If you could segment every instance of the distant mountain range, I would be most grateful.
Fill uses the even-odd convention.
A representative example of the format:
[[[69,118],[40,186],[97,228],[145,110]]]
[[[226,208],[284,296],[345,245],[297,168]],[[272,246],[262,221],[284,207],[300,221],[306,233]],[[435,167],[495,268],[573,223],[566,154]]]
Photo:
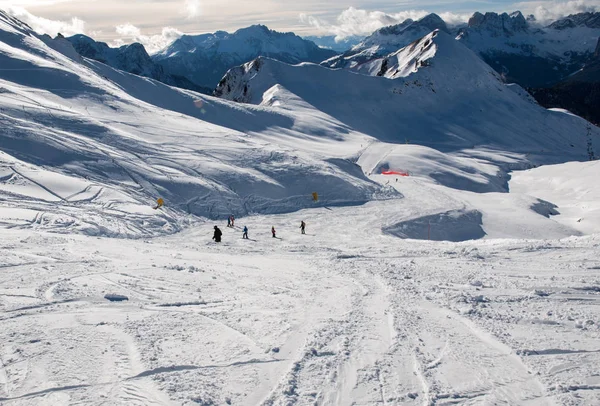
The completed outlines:
[[[232,34],[221,31],[211,34],[192,36],[184,35],[164,50],[152,56],[153,61],[164,68],[169,73],[185,77],[196,84],[214,88],[223,76],[230,68],[242,64],[259,56],[270,57],[291,64],[306,62],[318,63],[336,54],[335,51],[318,47],[315,43],[304,39],[292,33],[282,33],[271,30],[262,25],[255,25],[237,31]]]
[[[436,29],[450,34],[450,32],[446,24],[440,17],[435,14],[431,14],[415,22],[414,20],[408,19],[397,25],[382,28],[378,30],[348,51],[322,62],[322,65],[333,68],[354,68],[359,65],[384,56],[387,54],[394,52],[406,46],[412,42],[426,35]]]
[[[358,44],[364,40],[365,36],[352,36],[340,39],[333,35],[327,36],[303,36],[304,39],[314,42],[317,45],[322,48],[330,49],[339,53],[342,53],[350,49]]]
[[[562,80],[579,69],[592,58],[600,34],[599,13],[584,13],[566,17],[553,23],[546,27],[539,27],[534,22],[534,17],[525,18],[519,11],[513,14],[477,13],[469,20],[468,27],[459,30],[457,39],[476,52],[491,66],[505,77],[506,82],[514,82],[527,87],[541,87],[550,86]]]
[[[542,104],[568,108],[598,122],[588,111],[594,110],[594,105],[584,101],[595,100],[580,83],[595,83],[599,74],[594,54],[600,35],[600,13],[590,12],[567,16],[546,26],[538,24],[534,16],[524,16],[521,12],[509,13],[476,13],[461,27],[450,27],[435,13],[416,21],[409,19],[399,24],[382,28],[365,38],[353,37],[337,42],[334,36],[314,36],[302,38],[292,33],[279,33],[261,25],[256,25],[230,33],[219,31],[213,34],[185,35],[157,54],[150,56],[141,44],[134,44],[112,49],[106,44],[79,34],[68,39],[82,56],[96,60],[121,70],[155,79],[173,86],[210,93],[228,70],[262,56],[293,64],[304,62],[318,63],[331,68],[345,68],[360,72],[373,69],[374,61],[389,63],[389,57],[400,49],[435,30],[448,34],[475,52],[509,83],[516,83],[531,90]],[[578,88],[577,97],[570,95],[574,88]]]
[[[574,113],[583,117],[595,124],[600,126],[600,39],[593,59],[578,72],[552,87],[548,88],[529,89],[539,103],[544,106],[549,108],[558,107],[567,109]]]
[[[172,86],[193,90],[205,93],[212,91],[211,87],[204,87],[191,81],[184,76],[167,73],[163,67],[153,61],[142,44],[135,43],[117,48],[112,48],[103,42],[98,42],[84,35],[75,35],[67,39],[73,46],[80,55],[106,64],[117,69],[138,75],[151,78]]]
[[[322,63],[325,66],[334,68],[347,67],[352,68],[376,58],[380,58],[405,46],[435,29],[454,35],[456,39],[477,53],[509,82],[514,82],[527,87],[535,87],[550,86],[562,80],[575,71],[579,70],[593,56],[595,44],[600,36],[599,13],[585,13],[560,19],[546,28],[535,25],[533,16],[525,17],[520,11],[512,14],[475,13],[464,28],[452,29],[436,14],[431,14],[417,21],[407,20],[400,24],[380,29],[351,49]]]

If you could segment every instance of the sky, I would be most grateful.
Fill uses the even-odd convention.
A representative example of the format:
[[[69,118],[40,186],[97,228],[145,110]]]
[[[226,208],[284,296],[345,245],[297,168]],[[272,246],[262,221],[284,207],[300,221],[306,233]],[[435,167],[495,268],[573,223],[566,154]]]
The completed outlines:
[[[229,31],[259,23],[279,31],[292,31],[300,35],[334,35],[340,39],[352,35],[367,35],[383,26],[396,24],[408,18],[416,19],[435,11],[450,24],[465,22],[474,11],[511,11],[519,10],[526,14],[534,14],[539,21],[547,22],[572,13],[600,10],[600,0],[541,0],[516,2],[505,0],[377,0],[365,1],[331,0],[326,2],[319,0],[149,0],[0,0],[0,8],[29,24],[36,31],[54,36],[59,32],[66,36],[82,33],[115,46],[133,42],[142,42],[150,52],[155,52],[169,44],[183,34],[194,34],[212,32],[219,30]]]

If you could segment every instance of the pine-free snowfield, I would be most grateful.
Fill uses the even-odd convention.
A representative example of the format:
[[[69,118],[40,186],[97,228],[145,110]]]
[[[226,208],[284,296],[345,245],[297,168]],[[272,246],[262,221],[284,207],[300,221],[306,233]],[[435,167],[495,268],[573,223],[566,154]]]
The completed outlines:
[[[397,239],[376,227],[386,213],[387,202],[375,202],[359,207],[306,210],[287,215],[251,217],[237,220],[250,228],[250,240],[241,240],[241,230],[224,228],[224,242],[219,245],[210,241],[213,223],[203,223],[174,236],[145,240],[124,240],[72,235],[67,236],[24,230],[4,229],[0,255],[0,403],[4,405],[114,404],[350,405],[444,404],[573,405],[600,403],[600,255],[599,235],[547,241],[521,240],[484,240],[456,243]],[[107,294],[127,295],[128,301],[115,302],[104,299]],[[308,222],[307,235],[301,235],[298,228],[302,218]],[[281,240],[270,237],[270,226],[276,227]]]
[[[579,163],[599,148],[600,131],[579,118],[539,107],[520,88],[505,86],[495,72],[453,38],[432,32],[395,58],[405,78],[372,77],[305,64],[293,67],[263,58],[227,75],[224,98],[237,99],[243,94],[254,106],[175,89],[80,57],[66,40],[39,36],[22,23],[0,11],[0,236],[0,405],[384,405],[413,404],[600,405],[600,243],[598,163]],[[213,223],[201,218],[223,218],[234,213],[239,227],[248,226],[250,240],[242,240],[242,229],[226,229],[221,245],[211,242]],[[410,178],[396,180],[378,174],[387,169],[410,171]],[[563,163],[520,173],[515,170],[551,163]],[[167,202],[161,210],[151,210],[158,196]],[[300,235],[300,221],[307,221],[307,235]],[[319,192],[319,204],[312,203],[311,192]],[[278,240],[269,234],[274,225]]]

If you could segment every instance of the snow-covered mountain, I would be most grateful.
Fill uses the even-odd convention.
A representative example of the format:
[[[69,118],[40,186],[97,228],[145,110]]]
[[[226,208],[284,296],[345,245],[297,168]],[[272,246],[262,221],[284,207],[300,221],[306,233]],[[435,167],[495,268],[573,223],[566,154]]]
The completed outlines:
[[[263,57],[229,72],[218,89],[223,97],[253,103],[244,104],[171,87],[79,55],[68,40],[37,35],[25,24],[0,12],[0,342],[0,403],[8,405],[108,404],[113,405],[371,405],[476,404],[598,405],[600,389],[598,339],[600,215],[599,162],[581,162],[600,147],[600,130],[570,113],[542,109],[520,87],[504,85],[495,71],[450,35],[437,31],[352,71],[304,63],[294,66]],[[222,242],[211,241],[215,225],[222,225]],[[235,214],[235,227],[225,227],[226,217]],[[241,238],[244,225],[249,227],[249,239]],[[552,161],[563,163],[520,170]],[[153,210],[159,196],[165,205]]]
[[[229,71],[216,90],[216,95],[226,99],[265,106],[277,106],[284,109],[311,108],[324,112],[351,127],[382,140],[390,142],[402,142],[406,140],[421,145],[433,146],[442,150],[488,145],[522,153],[536,154],[545,151],[544,156],[552,149],[557,156],[574,154],[584,158],[586,154],[585,121],[558,113],[548,111],[506,87],[496,72],[472,52],[447,33],[437,30],[398,52],[353,68],[358,74],[349,70],[334,70],[311,64],[292,66],[266,58],[261,58]]]
[[[327,59],[336,54],[335,51],[321,48],[312,42],[304,39],[292,33],[282,33],[271,30],[262,25],[256,25],[236,31],[232,34],[221,31],[215,33],[194,36],[190,35],[184,35],[164,50],[152,56],[153,60],[164,68],[169,73],[185,77],[198,85],[214,88],[219,81],[230,68],[249,61],[259,56],[270,57],[287,63],[318,62]]]
[[[600,27],[597,23],[599,13],[586,13],[570,16],[555,22],[547,27],[540,27],[528,20],[518,11],[511,14],[475,13],[465,28],[460,29],[457,35],[458,40],[476,52],[497,71],[503,74],[508,82],[515,82],[527,87],[540,87],[554,84],[581,68],[591,57],[600,34]]]
[[[572,112],[579,115],[600,126],[600,38],[593,59],[590,61],[579,71],[570,76],[565,80],[549,88],[545,88],[529,89],[539,103],[548,108],[554,108],[558,107],[567,109]]]
[[[600,13],[584,13],[570,16],[555,22],[547,27],[540,27],[533,16],[526,17],[519,11],[510,14],[489,12],[484,14],[477,12],[470,19],[466,27],[449,28],[439,16],[432,14],[416,22],[409,19],[400,24],[381,29],[342,55],[324,61],[322,65],[337,68],[351,68],[370,60],[380,58],[406,46],[434,29],[438,29],[456,36],[457,40],[477,53],[509,82],[514,82],[526,87],[537,87],[551,85],[560,81],[581,68],[591,57],[600,34],[600,28],[597,23]]]
[[[401,197],[400,193],[372,176],[387,168],[406,169],[416,178],[458,190],[507,192],[507,170],[545,163],[585,160],[588,156],[588,123],[578,117],[543,109],[516,88],[506,87],[488,65],[448,34],[437,30],[385,59],[376,60],[355,71],[331,69],[306,62],[295,66],[264,57],[231,70],[218,87],[220,99],[166,86],[151,79],[129,74],[78,54],[69,41],[37,35],[22,23],[2,14],[0,30],[0,79],[3,126],[0,142],[3,153],[0,192],[14,209],[27,202],[27,211],[15,211],[17,218],[42,211],[41,227],[117,235],[147,234],[178,230],[190,215],[217,218],[233,213],[239,216],[255,213],[282,213],[315,206],[348,205]],[[158,196],[166,200],[165,208],[158,213],[149,208]],[[597,151],[598,129],[592,129],[592,148]],[[318,202],[312,201],[312,192],[320,193]],[[524,200],[520,207],[526,211],[530,200]],[[569,235],[570,231],[558,230],[556,235]],[[225,98],[254,104],[238,104]]]
[[[164,70],[164,68],[153,61],[142,44],[138,43],[134,43],[117,48],[113,48],[103,42],[98,42],[89,37],[80,34],[67,38],[78,53],[84,57],[96,60],[117,69],[134,74],[154,79],[169,85],[202,92],[207,93],[212,90],[195,84],[182,76],[172,75]]]
[[[317,45],[322,48],[330,49],[334,51],[342,53],[348,51],[353,47],[357,45],[366,38],[363,36],[351,36],[340,39],[333,35],[326,35],[324,36],[303,36],[304,39],[314,42]]]
[[[326,150],[337,151],[322,155],[297,150],[280,141],[277,145],[269,140],[286,130],[290,141],[305,134],[295,127],[295,118],[276,110],[242,106],[165,85],[159,82],[117,70],[105,64],[79,56],[69,41],[38,35],[21,22],[0,12],[0,105],[3,129],[0,135],[0,194],[4,203],[16,209],[27,200],[28,210],[14,212],[19,219],[38,210],[44,213],[40,226],[61,230],[125,236],[162,233],[179,229],[189,214],[218,218],[234,213],[238,216],[251,213],[292,211],[300,208],[340,203],[347,204],[364,203],[379,193],[393,197],[398,195],[367,179],[358,166],[347,159],[355,143],[341,146],[340,125],[335,123],[305,131],[322,134],[314,141]],[[159,196],[167,202],[159,214],[150,208]],[[317,203],[312,201],[311,192],[325,190]],[[358,144],[366,138],[363,134],[352,137]]]
[[[571,15],[558,20],[550,24],[549,28],[560,30],[581,27],[585,27],[595,29],[600,29],[600,12],[585,12],[583,13]]]
[[[342,54],[329,59],[323,62],[322,65],[333,68],[350,68],[362,63],[385,55],[394,52],[403,47],[435,30],[440,30],[444,32],[450,32],[445,22],[437,14],[430,14],[417,21],[409,19],[397,25],[381,28],[348,51]]]

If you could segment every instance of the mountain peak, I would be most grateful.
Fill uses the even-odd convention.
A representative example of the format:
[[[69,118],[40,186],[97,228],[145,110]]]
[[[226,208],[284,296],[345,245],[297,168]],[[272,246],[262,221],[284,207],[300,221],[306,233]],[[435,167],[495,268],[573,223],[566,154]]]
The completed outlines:
[[[479,30],[486,30],[494,32],[497,36],[504,35],[512,35],[513,33],[527,31],[528,27],[527,19],[524,16],[519,10],[510,14],[504,13],[500,14],[493,12],[487,12],[483,14],[479,12],[475,12],[469,20],[468,25],[469,28]]]
[[[438,15],[434,13],[431,13],[417,21],[418,24],[430,26],[434,26],[437,28],[435,29],[443,27],[446,28],[446,24],[444,20]]]
[[[25,34],[32,33],[33,31],[31,27],[25,23],[13,17],[4,11],[0,9],[0,29],[9,32],[19,32]]]
[[[269,34],[274,33],[277,31],[272,31],[266,26],[262,24],[256,24],[248,27],[242,28],[237,30],[234,34],[240,34],[244,33],[251,34]]]
[[[261,56],[273,58],[286,63],[296,64],[303,62],[309,62],[318,63],[334,56],[338,52],[320,48],[314,43],[304,39],[291,32],[287,33],[278,32],[270,29],[264,25],[259,24],[240,29],[231,34],[220,32],[195,36],[184,36],[163,51],[151,57],[154,61],[163,66],[165,70],[186,78],[193,82],[205,87],[214,87],[229,69]]]
[[[416,21],[408,19],[399,24],[394,25],[381,28],[374,35],[378,34],[383,35],[399,35],[408,30],[414,31],[423,29],[430,32],[437,29],[448,33],[448,28],[444,20],[439,15],[432,13]]]
[[[561,19],[554,22],[548,27],[554,29],[561,30],[578,27],[584,27],[596,29],[600,29],[600,12],[584,12],[586,13],[573,14]]]

